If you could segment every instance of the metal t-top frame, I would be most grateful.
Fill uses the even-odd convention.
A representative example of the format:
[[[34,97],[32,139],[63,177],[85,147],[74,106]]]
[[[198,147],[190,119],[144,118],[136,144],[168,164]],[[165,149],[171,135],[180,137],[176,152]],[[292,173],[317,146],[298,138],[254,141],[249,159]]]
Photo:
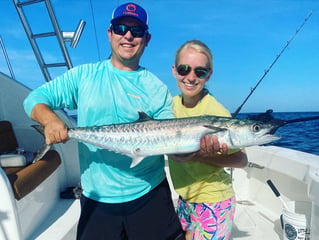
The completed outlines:
[[[47,83],[51,78],[48,68],[59,67],[67,67],[67,69],[71,69],[73,66],[67,49],[64,42],[71,42],[71,47],[75,48],[78,42],[84,27],[86,23],[81,19],[75,32],[63,32],[61,31],[57,20],[52,6],[50,0],[31,0],[25,1],[13,0],[15,6],[28,38],[38,63]],[[53,28],[54,32],[49,32],[33,34],[30,24],[28,22],[27,17],[23,9],[24,7],[32,4],[36,4],[41,2],[44,2],[50,18]],[[45,63],[44,59],[41,53],[41,51],[36,41],[39,38],[51,37],[55,35],[62,53],[63,58],[63,62],[49,63]]]

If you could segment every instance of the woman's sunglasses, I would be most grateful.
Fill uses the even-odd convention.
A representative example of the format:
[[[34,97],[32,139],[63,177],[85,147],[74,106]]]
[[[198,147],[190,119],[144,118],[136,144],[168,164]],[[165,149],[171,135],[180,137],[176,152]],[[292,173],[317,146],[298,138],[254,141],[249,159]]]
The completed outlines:
[[[207,77],[210,71],[209,70],[209,69],[202,67],[195,67],[194,70],[195,74],[198,78],[203,79]],[[182,76],[186,76],[187,75],[192,71],[192,67],[188,65],[184,64],[180,64],[182,65],[177,66],[177,73]]]
[[[140,38],[144,36],[146,31],[147,31],[144,27],[140,26],[127,26],[123,24],[113,24],[112,23],[111,28],[115,34],[117,34],[123,36],[129,31],[130,31],[133,37]]]

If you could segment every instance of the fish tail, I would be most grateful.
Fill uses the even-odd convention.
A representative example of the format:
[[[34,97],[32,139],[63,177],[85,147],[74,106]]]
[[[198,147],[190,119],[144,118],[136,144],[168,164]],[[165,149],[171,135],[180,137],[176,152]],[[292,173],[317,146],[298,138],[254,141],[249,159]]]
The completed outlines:
[[[144,158],[145,157],[136,157],[132,159],[132,164],[131,162],[130,168],[132,168],[139,164]]]
[[[34,158],[32,162],[34,163],[40,160],[48,151],[51,147],[51,145],[45,144],[36,152],[38,152],[36,156]]]
[[[37,152],[37,154],[33,160],[33,163],[37,162],[38,160],[42,159],[42,158],[48,151],[51,147],[51,145],[45,143]],[[32,125],[32,127],[38,131],[41,135],[45,136],[44,131],[44,127],[41,125]]]
[[[45,136],[44,131],[44,127],[41,125],[32,125],[32,127],[38,131],[41,135]]]

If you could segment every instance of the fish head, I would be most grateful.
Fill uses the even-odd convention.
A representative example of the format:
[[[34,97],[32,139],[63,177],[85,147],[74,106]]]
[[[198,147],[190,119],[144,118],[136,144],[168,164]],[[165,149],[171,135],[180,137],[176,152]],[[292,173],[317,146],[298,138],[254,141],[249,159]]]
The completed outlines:
[[[252,146],[257,145],[261,145],[273,142],[279,140],[280,136],[272,134],[278,127],[277,125],[270,123],[265,123],[257,121],[247,120],[239,120],[238,124],[234,124],[228,128],[229,141],[231,144],[230,148],[239,148]]]

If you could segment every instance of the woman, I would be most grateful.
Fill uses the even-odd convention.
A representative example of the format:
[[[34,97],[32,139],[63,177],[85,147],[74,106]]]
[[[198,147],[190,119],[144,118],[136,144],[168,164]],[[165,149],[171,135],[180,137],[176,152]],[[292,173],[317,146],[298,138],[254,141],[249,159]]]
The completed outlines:
[[[196,240],[207,239],[229,239],[231,232],[235,208],[235,198],[232,186],[230,175],[224,171],[224,167],[243,167],[247,165],[247,157],[244,150],[235,150],[231,152],[224,143],[219,143],[216,137],[205,136],[206,143],[210,141],[214,142],[213,149],[202,150],[197,153],[187,157],[179,157],[179,161],[175,158],[169,159],[170,167],[170,171],[174,187],[179,196],[177,211],[183,228],[186,233],[186,239],[192,239]],[[176,54],[175,63],[172,67],[172,72],[177,81],[178,86],[181,91],[180,95],[174,97],[173,107],[176,118],[204,115],[231,116],[228,110],[214,98],[212,94],[205,88],[205,84],[209,79],[213,72],[212,55],[210,49],[203,43],[197,40],[193,40],[185,43],[178,49]],[[200,145],[203,146],[203,140]]]

